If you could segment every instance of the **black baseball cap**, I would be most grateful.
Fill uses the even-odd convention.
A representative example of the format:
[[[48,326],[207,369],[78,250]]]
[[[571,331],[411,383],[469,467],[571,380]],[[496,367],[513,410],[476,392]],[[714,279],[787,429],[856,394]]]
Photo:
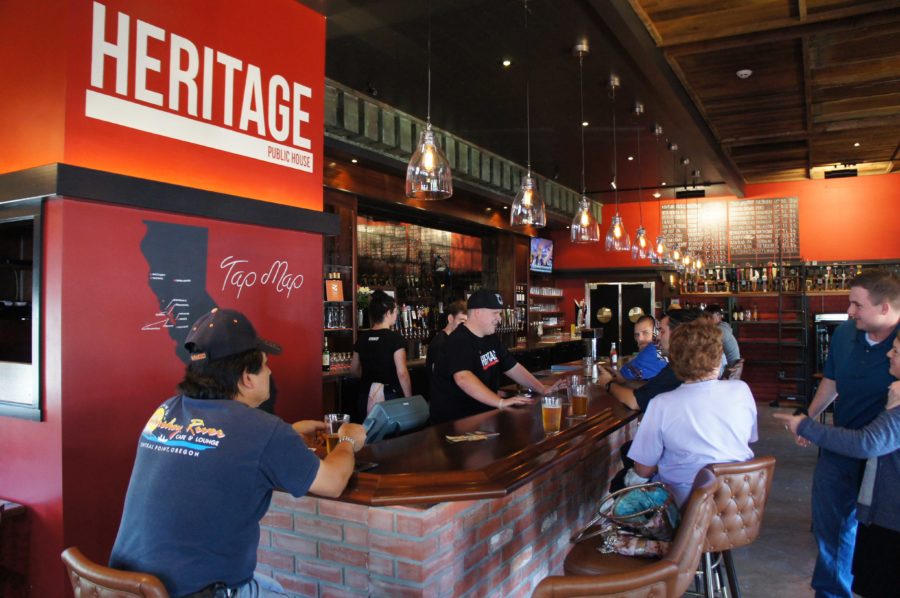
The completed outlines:
[[[281,347],[275,343],[259,338],[250,322],[243,314],[235,310],[215,308],[212,311],[200,317],[192,326],[184,345],[189,353],[192,362],[207,360],[211,361],[252,350],[260,350],[273,355],[281,354]]]
[[[467,302],[467,310],[482,308],[491,309],[502,309],[504,306],[502,297],[497,291],[491,290],[479,289],[470,295]]]

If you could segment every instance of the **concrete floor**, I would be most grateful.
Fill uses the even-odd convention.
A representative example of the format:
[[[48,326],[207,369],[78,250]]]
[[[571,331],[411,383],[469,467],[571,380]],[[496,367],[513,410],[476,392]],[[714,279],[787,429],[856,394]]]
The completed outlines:
[[[767,504],[760,536],[753,544],[735,551],[734,558],[743,598],[805,598],[815,595],[809,586],[817,552],[811,531],[810,492],[813,470],[818,452],[814,446],[804,449],[795,445],[789,432],[785,431],[782,423],[771,416],[775,412],[791,413],[787,408],[773,408],[758,402],[759,441],[751,447],[757,456],[772,455],[777,459],[771,494]]]

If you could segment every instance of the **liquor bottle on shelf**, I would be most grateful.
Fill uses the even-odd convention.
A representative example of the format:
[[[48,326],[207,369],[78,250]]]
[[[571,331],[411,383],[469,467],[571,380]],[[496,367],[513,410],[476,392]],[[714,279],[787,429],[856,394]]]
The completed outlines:
[[[330,352],[328,348],[328,339],[326,336],[324,339],[324,345],[322,355],[322,371],[330,371],[331,365],[331,356]]]

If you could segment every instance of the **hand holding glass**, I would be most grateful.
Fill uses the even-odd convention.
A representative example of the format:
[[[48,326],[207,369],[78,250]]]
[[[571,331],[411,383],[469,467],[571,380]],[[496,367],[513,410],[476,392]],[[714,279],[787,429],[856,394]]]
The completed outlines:
[[[326,454],[330,453],[337,445],[340,437],[339,432],[340,427],[345,423],[349,423],[351,417],[347,414],[340,414],[334,413],[324,415],[324,421],[326,425],[325,435],[326,447]]]

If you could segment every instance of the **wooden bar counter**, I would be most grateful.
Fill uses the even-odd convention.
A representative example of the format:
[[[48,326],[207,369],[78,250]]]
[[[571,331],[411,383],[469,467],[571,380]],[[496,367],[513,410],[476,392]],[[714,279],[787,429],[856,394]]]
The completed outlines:
[[[564,419],[559,435],[544,436],[538,398],[533,406],[491,411],[364,447],[358,454],[358,460],[379,463],[376,469],[355,475],[344,494],[337,500],[309,496],[298,499],[277,491],[264,521],[259,551],[260,570],[275,577],[296,596],[529,596],[534,586],[546,575],[559,572],[573,532],[585,523],[606,491],[610,477],[621,468],[618,448],[633,435],[636,413],[626,409],[594,385],[587,419]],[[479,441],[451,443],[444,436],[476,431],[496,432],[500,435]]]

